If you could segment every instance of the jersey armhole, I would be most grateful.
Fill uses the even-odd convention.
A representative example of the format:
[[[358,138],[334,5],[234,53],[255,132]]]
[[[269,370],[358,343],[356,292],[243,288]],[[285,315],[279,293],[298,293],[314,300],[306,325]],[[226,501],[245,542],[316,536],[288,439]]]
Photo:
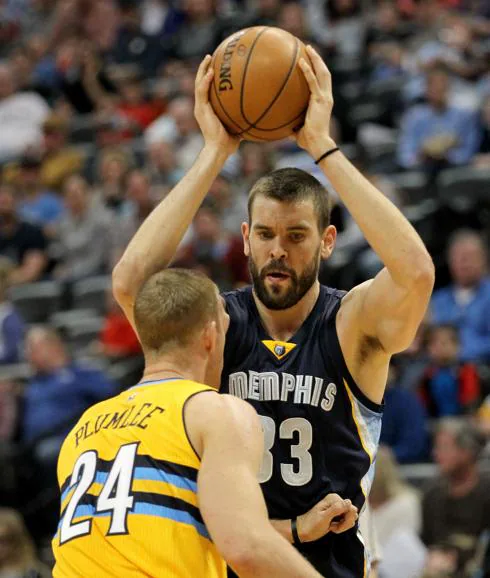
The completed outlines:
[[[210,389],[206,389],[192,393],[185,401],[182,407],[182,420],[183,426],[187,441],[188,441],[189,445],[199,461],[201,461],[201,457],[198,453],[193,444],[191,440],[187,429],[185,417],[185,409],[187,404],[189,400],[198,395],[208,393],[218,393],[218,391]]]
[[[342,299],[339,299],[331,314],[326,320],[325,333],[322,333],[322,355],[325,357],[329,355],[335,359],[336,358],[340,361],[342,377],[356,399],[369,410],[377,414],[383,414],[384,403],[378,404],[370,400],[361,390],[351,375],[346,363],[339,341],[336,328],[336,318],[341,305]]]

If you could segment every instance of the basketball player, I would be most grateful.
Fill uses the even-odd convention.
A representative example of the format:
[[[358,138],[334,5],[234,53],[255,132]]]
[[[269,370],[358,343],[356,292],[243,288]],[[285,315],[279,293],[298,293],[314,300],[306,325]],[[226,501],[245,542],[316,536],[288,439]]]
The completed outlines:
[[[56,561],[55,578],[110,577],[220,578],[226,575],[225,559],[240,576],[257,578],[274,576],[320,578],[319,574],[269,523],[263,496],[256,478],[263,451],[263,442],[259,419],[251,406],[235,397],[218,395],[216,391],[222,370],[225,335],[229,320],[215,285],[202,275],[183,270],[169,270],[154,274],[144,285],[135,300],[134,315],[146,362],[143,380],[133,388],[88,409],[66,439],[59,456],[58,475],[61,491],[61,519],[53,544]]]
[[[361,509],[370,490],[381,424],[382,404],[390,357],[410,345],[427,306],[434,283],[434,265],[418,234],[393,204],[355,169],[329,137],[329,124],[333,103],[330,73],[319,55],[308,46],[310,65],[304,60],[299,61],[312,93],[304,125],[296,136],[298,144],[313,156],[386,267],[375,277],[346,293],[320,285],[317,278],[321,259],[327,259],[335,247],[336,229],[329,224],[328,194],[317,180],[308,174],[292,168],[275,171],[258,180],[249,195],[249,222],[242,225],[245,252],[249,258],[253,287],[224,294],[230,321],[226,342],[222,389],[250,402],[262,418],[265,437],[265,451],[260,476],[268,510],[276,528],[305,555],[323,575],[338,578],[360,578],[369,574],[369,561],[356,527],[344,533],[328,532],[325,536],[311,535],[301,516],[328,492],[336,492]],[[133,238],[113,274],[116,297],[131,320],[136,290],[155,271],[169,264],[178,245],[226,158],[237,150],[239,139],[228,134],[209,105],[208,93],[213,74],[208,56],[200,66],[196,79],[196,115],[206,143],[194,166],[150,215]]]

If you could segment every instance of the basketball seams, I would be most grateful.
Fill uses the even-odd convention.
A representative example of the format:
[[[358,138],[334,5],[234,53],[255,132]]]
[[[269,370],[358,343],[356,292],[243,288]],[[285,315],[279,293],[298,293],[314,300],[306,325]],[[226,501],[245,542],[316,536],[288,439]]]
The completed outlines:
[[[271,102],[263,112],[247,129],[247,131],[253,128],[264,132],[277,130],[282,127],[276,127],[269,129],[260,129],[257,125],[268,113],[279,98],[287,85],[296,65],[299,51],[299,42],[295,37],[295,50],[289,70],[281,86]],[[243,74],[242,86],[241,87],[242,93],[244,88],[246,80],[246,69]],[[296,116],[281,126],[283,127],[296,120]],[[250,123],[250,122],[241,110],[244,119]],[[250,50],[250,55],[252,54],[253,44]],[[240,102],[241,108],[242,106],[242,102]]]

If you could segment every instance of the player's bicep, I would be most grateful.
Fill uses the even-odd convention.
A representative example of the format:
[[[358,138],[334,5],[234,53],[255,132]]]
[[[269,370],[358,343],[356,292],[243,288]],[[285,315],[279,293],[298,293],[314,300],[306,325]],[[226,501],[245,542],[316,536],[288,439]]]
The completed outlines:
[[[399,286],[385,267],[375,278],[359,287],[359,313],[358,317],[361,331],[366,335],[377,339],[386,353],[393,354],[404,350],[410,345],[425,314],[429,303],[433,282],[429,277],[422,276],[409,287]]]

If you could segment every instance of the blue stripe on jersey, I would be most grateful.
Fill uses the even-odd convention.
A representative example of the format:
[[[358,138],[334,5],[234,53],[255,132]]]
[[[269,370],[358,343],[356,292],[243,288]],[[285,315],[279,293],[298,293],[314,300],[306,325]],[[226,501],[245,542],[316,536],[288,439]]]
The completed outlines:
[[[133,479],[139,480],[156,481],[167,483],[181,489],[197,492],[197,483],[190,479],[176,474],[172,474],[160,469],[148,467],[135,467]],[[102,485],[106,482],[108,474],[107,472],[97,472],[93,483],[102,484]],[[70,491],[76,487],[77,483],[64,490],[61,495],[61,502],[63,502]]]
[[[193,526],[201,536],[207,539],[211,539],[207,530],[204,524],[196,520],[189,512],[185,511],[143,502],[139,502],[134,505],[132,510],[128,512],[129,516],[133,514],[154,516],[163,518]],[[76,522],[78,518],[89,517],[101,517],[110,516],[111,512],[107,511],[103,512],[96,512],[94,505],[78,505],[72,519],[72,524]],[[63,520],[61,519],[58,526],[58,531]]]

